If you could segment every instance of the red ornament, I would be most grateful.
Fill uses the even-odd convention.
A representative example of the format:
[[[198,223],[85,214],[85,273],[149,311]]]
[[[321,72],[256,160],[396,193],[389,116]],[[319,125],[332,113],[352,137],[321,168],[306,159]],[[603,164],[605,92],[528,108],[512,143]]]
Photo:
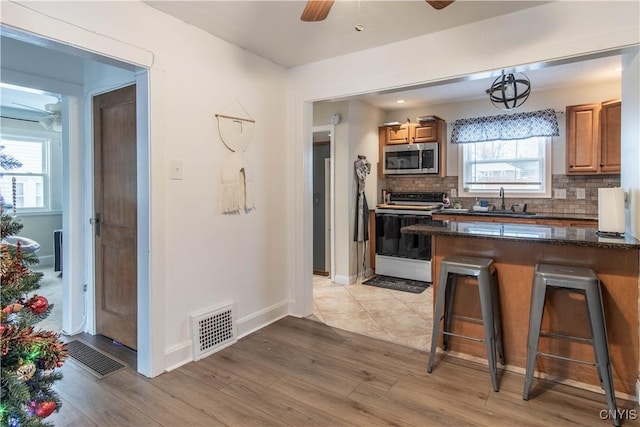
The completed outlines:
[[[27,303],[28,307],[32,310],[34,314],[40,314],[44,313],[47,309],[49,305],[48,301],[45,297],[36,295],[30,299]]]
[[[36,415],[41,418],[45,418],[49,416],[56,408],[56,403],[52,401],[44,401],[46,402],[41,402],[36,405],[35,412]]]

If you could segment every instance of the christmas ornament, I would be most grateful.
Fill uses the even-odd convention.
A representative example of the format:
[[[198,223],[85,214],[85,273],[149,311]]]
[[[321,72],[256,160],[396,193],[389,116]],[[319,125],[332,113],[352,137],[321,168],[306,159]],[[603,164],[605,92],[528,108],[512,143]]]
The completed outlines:
[[[10,304],[6,306],[3,310],[4,313],[8,314],[12,313],[16,313],[20,311],[23,307],[23,305],[22,304],[14,303],[15,304]]]
[[[14,415],[10,415],[7,420],[8,424],[9,427],[20,427],[19,417],[18,419],[18,417]]]
[[[42,296],[35,295],[27,301],[27,304],[34,314],[40,314],[44,313],[47,309],[49,305],[48,300]]]
[[[36,405],[35,412],[38,417],[45,418],[49,416],[56,408],[56,403],[52,401],[44,401],[46,402],[41,402]]]
[[[34,363],[30,362],[27,363],[22,365],[18,367],[17,371],[16,369],[16,374],[19,380],[26,381],[30,380],[34,375],[36,371],[36,367]]]

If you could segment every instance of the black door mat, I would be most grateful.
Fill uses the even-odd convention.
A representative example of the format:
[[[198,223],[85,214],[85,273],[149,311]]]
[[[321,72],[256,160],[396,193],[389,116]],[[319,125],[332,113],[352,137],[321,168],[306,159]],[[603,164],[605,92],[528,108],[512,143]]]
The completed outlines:
[[[407,279],[378,275],[369,280],[362,282],[362,284],[372,286],[407,292],[419,294],[429,287],[430,283],[426,282]]]
[[[74,340],[67,343],[68,355],[83,368],[99,378],[103,378],[127,367],[127,364],[115,358],[81,340]]]

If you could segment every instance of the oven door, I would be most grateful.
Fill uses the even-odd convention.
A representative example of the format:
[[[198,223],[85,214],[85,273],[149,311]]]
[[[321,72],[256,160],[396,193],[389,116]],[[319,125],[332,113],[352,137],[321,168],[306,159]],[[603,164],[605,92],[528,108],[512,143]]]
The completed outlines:
[[[376,212],[376,254],[381,255],[413,259],[418,260],[431,260],[431,236],[420,234],[401,234],[399,230],[403,227],[416,224],[432,224],[431,216],[396,214]]]
[[[431,236],[423,234],[401,234],[398,246],[398,256],[400,257],[418,260],[431,260]],[[401,228],[412,225],[419,224],[427,224],[431,222],[431,216],[423,216],[403,215],[400,220]]]
[[[376,253],[380,255],[393,256],[398,256],[400,239],[401,235],[400,231],[401,225],[401,216],[396,214],[376,213]]]

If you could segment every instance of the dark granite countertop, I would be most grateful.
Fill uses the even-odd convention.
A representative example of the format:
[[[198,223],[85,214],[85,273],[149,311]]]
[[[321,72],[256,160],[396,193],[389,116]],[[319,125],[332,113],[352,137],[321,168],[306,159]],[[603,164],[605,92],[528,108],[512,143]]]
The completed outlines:
[[[521,218],[559,220],[589,220],[596,221],[598,220],[597,215],[575,214],[551,213],[517,214],[519,213],[506,215],[493,213],[490,211],[476,211],[468,210],[444,209],[433,213],[436,214],[463,216],[469,216],[471,222],[473,217],[487,217],[516,218]]]
[[[479,222],[432,221],[433,225],[417,224],[401,228],[401,233],[408,234],[426,234],[516,241],[529,242],[537,242],[564,245],[588,246],[592,247],[622,249],[640,249],[640,241],[632,236],[627,234],[622,238],[599,237],[595,228],[565,227],[544,225]]]

